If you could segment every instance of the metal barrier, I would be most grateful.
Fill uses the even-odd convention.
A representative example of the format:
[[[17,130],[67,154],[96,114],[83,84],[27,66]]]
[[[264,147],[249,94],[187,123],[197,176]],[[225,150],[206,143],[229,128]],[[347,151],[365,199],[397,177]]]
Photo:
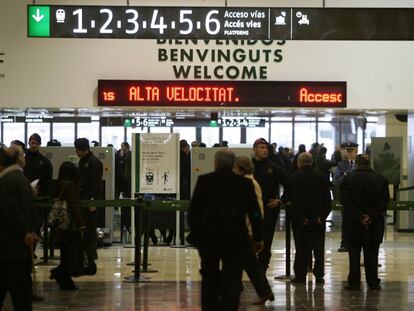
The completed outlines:
[[[135,212],[135,235],[134,240],[135,244],[134,275],[126,278],[130,282],[147,282],[148,278],[142,277],[139,272],[155,272],[148,269],[149,226],[148,225],[148,217],[150,212],[157,211],[175,211],[184,212],[188,210],[190,201],[184,200],[166,200],[144,201],[139,199],[135,200],[129,199],[120,199],[118,200],[82,200],[80,205],[84,208],[92,207],[103,208],[117,206],[121,206],[134,208]],[[36,206],[43,209],[44,234],[43,257],[43,264],[48,265],[48,247],[47,243],[48,237],[47,214],[48,208],[52,207],[53,201],[49,198],[38,198],[36,201]],[[290,278],[291,262],[291,233],[289,213],[287,209],[286,218],[286,230],[285,234],[286,258],[286,275],[282,277],[275,277],[275,279],[285,278]],[[402,211],[403,210],[414,210],[414,201],[390,201],[386,210]],[[141,264],[141,258],[140,254],[141,244],[141,236],[144,232],[144,238],[142,268],[140,268]],[[342,206],[339,201],[332,201],[332,210],[340,210]]]

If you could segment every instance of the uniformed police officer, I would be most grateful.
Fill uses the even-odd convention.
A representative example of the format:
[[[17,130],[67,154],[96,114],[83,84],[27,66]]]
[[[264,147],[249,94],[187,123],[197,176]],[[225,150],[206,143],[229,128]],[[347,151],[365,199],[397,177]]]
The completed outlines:
[[[294,185],[293,181],[288,172],[278,165],[273,163],[268,160],[268,142],[263,138],[258,138],[253,145],[254,158],[252,159],[254,166],[254,177],[259,184],[262,190],[262,195],[264,210],[264,249],[258,256],[265,270],[267,270],[271,256],[271,248],[275,229],[280,210],[280,206],[282,202],[286,203],[293,199]],[[281,183],[284,189],[282,198],[280,199],[279,187]]]
[[[358,150],[358,144],[352,142],[348,142],[341,145],[341,147],[345,149],[346,152],[344,160],[340,161],[338,164],[334,178],[334,191],[339,192],[339,189],[342,183],[343,178],[350,173],[356,168],[355,163],[355,158],[357,154]],[[342,229],[341,239],[341,243],[338,252],[347,252],[347,248],[346,243],[344,239],[344,234]],[[343,211],[341,211],[342,217],[343,221]],[[342,227],[344,225],[342,220]]]
[[[85,138],[77,138],[74,144],[76,149],[76,153],[80,159],[78,166],[78,171],[80,194],[80,199],[86,200],[103,199],[103,188],[102,184],[103,172],[103,166],[101,162],[90,150],[89,140]],[[95,259],[97,258],[97,239],[96,235],[97,223],[97,212],[95,207],[91,207],[88,209],[82,209],[83,217],[85,221],[86,227],[84,238],[88,248],[89,248],[94,255]],[[102,213],[103,217],[99,217],[104,219],[105,212],[102,208]]]

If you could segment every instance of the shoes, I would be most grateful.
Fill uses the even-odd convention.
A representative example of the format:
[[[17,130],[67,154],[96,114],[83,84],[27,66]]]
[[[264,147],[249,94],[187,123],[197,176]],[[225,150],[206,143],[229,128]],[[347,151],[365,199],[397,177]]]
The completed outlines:
[[[40,302],[44,301],[44,298],[35,294],[33,294],[31,298],[31,301],[34,302]]]
[[[383,288],[379,285],[374,285],[376,286],[369,286],[370,290],[377,291],[381,290]]]
[[[360,290],[360,286],[354,286],[348,285],[344,287],[345,290],[354,291],[358,291]]]
[[[267,300],[272,301],[276,300],[275,299],[274,294],[272,293],[268,293],[270,294],[263,296],[265,297],[258,298],[260,299],[256,301],[252,304],[255,305],[263,305],[265,304]]]
[[[323,277],[320,277],[316,278],[316,284],[324,284],[325,282]]]
[[[348,252],[348,250],[346,246],[340,246],[340,249],[339,247],[338,252]]]

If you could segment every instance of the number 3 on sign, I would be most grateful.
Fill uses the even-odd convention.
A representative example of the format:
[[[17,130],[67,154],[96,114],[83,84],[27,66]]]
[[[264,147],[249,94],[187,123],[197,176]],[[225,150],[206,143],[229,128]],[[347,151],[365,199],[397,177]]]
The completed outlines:
[[[157,23],[158,13],[158,9],[154,10],[151,22],[151,29],[157,29],[158,27],[160,35],[161,34],[164,34],[164,29],[168,28],[166,24],[164,24],[164,17],[161,16],[159,19],[159,23]]]

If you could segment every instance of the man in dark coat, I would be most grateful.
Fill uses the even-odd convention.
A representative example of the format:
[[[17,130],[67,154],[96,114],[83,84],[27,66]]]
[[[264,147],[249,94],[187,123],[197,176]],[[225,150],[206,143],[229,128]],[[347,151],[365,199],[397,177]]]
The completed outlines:
[[[0,255],[0,310],[8,291],[10,293],[15,310],[32,310],[31,297],[31,285],[26,272],[26,259],[31,255],[27,246],[32,246],[38,241],[38,237],[35,232],[39,224],[35,222],[36,218],[35,213],[32,190],[28,181],[22,172],[22,168],[15,164],[17,158],[11,154],[18,154],[9,149],[6,151],[0,148],[0,196],[2,201],[0,205],[0,244],[2,248]]]
[[[319,171],[312,167],[313,162],[313,158],[311,154],[306,152],[300,154],[297,161],[299,170],[294,173],[292,177],[295,182],[297,199],[292,211],[292,224],[296,249],[294,266],[295,278],[292,282],[301,283],[305,283],[306,279],[308,264],[307,258],[313,251],[315,260],[313,271],[316,279],[316,283],[320,284],[324,282],[324,263],[325,225],[325,221],[331,210],[331,201],[329,184],[325,177]]]
[[[77,138],[74,143],[78,157],[80,158],[78,165],[78,171],[80,194],[80,199],[85,200],[104,199],[103,194],[103,186],[102,182],[103,174],[103,166],[100,160],[91,152],[88,139],[84,138]],[[86,227],[84,238],[88,248],[91,250],[96,260],[97,257],[97,238],[96,234],[97,224],[97,216],[100,223],[104,223],[105,217],[105,213],[104,209],[101,209],[98,216],[95,206],[88,209],[83,209],[82,212]]]
[[[255,141],[253,146],[254,156],[252,160],[255,168],[254,177],[259,184],[262,190],[262,195],[264,210],[264,249],[258,256],[265,270],[267,270],[271,256],[271,247],[282,200],[285,204],[295,198],[293,196],[294,188],[294,184],[292,179],[288,172],[276,164],[268,160],[268,155],[267,140],[260,138]],[[283,196],[280,200],[279,187],[281,183],[284,188]]]
[[[344,177],[340,189],[340,197],[344,212],[344,235],[348,248],[350,267],[348,278],[348,286],[344,288],[351,290],[356,290],[360,289],[360,280],[361,276],[360,267],[360,258],[361,248],[363,249],[366,281],[371,290],[377,290],[381,289],[378,274],[378,256],[379,246],[383,239],[384,231],[384,216],[389,199],[388,183],[385,177],[377,173],[369,167],[369,160],[362,155],[358,155],[355,160],[356,168],[354,171]]]
[[[259,252],[262,246],[262,225],[261,214],[253,184],[250,180],[234,174],[232,170],[236,158],[232,151],[225,149],[217,152],[215,156],[215,172],[199,176],[190,205],[188,220],[190,229],[189,242],[197,247],[201,258],[202,274],[202,289],[201,298],[203,311],[237,311],[239,303],[243,266],[247,252],[248,242],[248,234],[246,222],[246,214],[249,218],[252,226],[255,249]],[[220,262],[222,267],[220,272]]]
[[[41,144],[41,137],[36,132],[29,137],[29,147],[25,153],[26,161],[26,165],[24,168],[24,173],[30,183],[38,178],[39,180],[37,187],[38,192],[38,196],[51,196],[51,184],[52,180],[53,168],[51,162],[44,155],[39,152]]]

